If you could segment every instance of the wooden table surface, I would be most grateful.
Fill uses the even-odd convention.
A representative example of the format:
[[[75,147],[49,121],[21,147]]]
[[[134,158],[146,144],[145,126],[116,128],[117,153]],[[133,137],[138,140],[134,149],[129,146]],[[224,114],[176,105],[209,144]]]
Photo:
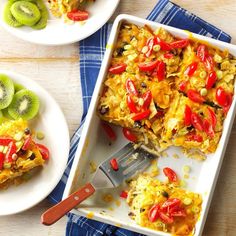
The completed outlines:
[[[66,117],[69,127],[71,136],[79,123],[82,112],[81,92],[79,68],[78,43],[64,46],[54,47],[49,47],[34,45],[20,40],[0,29],[0,69],[9,69],[23,74],[35,80],[51,93],[54,98],[58,101]],[[221,170],[211,206],[208,216],[203,235],[210,236],[232,236],[236,235],[236,139],[236,126],[234,125]],[[53,226],[47,227],[40,224],[40,216],[50,205],[46,199],[31,209],[19,214],[4,217],[0,217],[0,235],[11,236],[26,236],[30,235],[39,236],[60,236],[65,234],[66,219],[65,217]],[[176,3],[222,29],[232,36],[232,43],[236,43],[236,1],[228,0],[190,0],[186,1],[174,0],[175,4]],[[127,13],[142,17],[146,17],[158,0],[121,0],[119,7],[113,17],[120,13]]]

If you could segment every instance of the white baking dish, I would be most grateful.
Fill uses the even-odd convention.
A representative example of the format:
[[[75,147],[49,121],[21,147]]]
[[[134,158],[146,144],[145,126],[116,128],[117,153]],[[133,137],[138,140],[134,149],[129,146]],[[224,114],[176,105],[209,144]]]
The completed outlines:
[[[98,165],[102,161],[108,156],[127,142],[123,137],[121,133],[121,128],[116,127],[116,131],[118,135],[118,140],[110,146],[100,127],[100,120],[96,114],[96,109],[103,80],[105,79],[107,70],[112,53],[112,45],[114,45],[119,31],[119,27],[123,21],[125,21],[142,26],[146,24],[150,26],[154,29],[158,27],[163,27],[174,35],[183,38],[189,37],[189,32],[142,19],[132,16],[123,14],[117,17],[113,25],[107,49],[104,58],[92,99],[76,154],[75,158],[64,194],[64,199],[73,191],[88,181],[91,177],[89,170],[89,164],[91,160]],[[167,152],[170,157],[159,158],[158,165],[160,169],[164,166],[168,166],[174,169],[182,178],[182,166],[187,165],[191,166],[191,172],[190,177],[187,181],[186,189],[202,194],[203,200],[203,206],[200,218],[196,226],[195,235],[201,235],[206,218],[223,158],[233,122],[235,113],[235,96],[233,102],[224,123],[223,132],[217,151],[214,154],[208,155],[206,161],[200,161],[194,160],[184,157],[179,148],[171,147]],[[148,235],[169,235],[169,234],[144,228],[139,226],[129,218],[128,213],[129,211],[126,202],[121,200],[121,205],[117,206],[118,202],[114,201],[108,204],[100,199],[104,192],[112,193],[115,198],[119,200],[119,194],[124,185],[119,189],[114,189],[104,190],[96,193],[92,198],[81,204],[77,210],[73,210],[74,213],[85,216],[93,216],[93,219],[132,230],[141,233]],[[230,53],[236,56],[236,46],[199,35],[191,34],[192,37],[205,41],[222,49],[228,49]],[[177,154],[181,157],[177,160],[172,157],[173,154]],[[157,177],[160,179],[165,178],[161,175]]]

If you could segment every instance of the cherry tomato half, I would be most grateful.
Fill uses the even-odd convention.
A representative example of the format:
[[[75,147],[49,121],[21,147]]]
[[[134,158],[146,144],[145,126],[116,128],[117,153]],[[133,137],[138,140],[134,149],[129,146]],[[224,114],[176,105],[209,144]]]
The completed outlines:
[[[150,90],[149,90],[143,94],[142,97],[144,101],[143,105],[142,106],[142,107],[144,110],[148,109],[149,106],[152,100],[152,94]]]
[[[208,113],[208,118],[214,129],[216,125],[217,124],[217,120],[215,112],[212,110],[213,109],[208,107],[207,109]]]
[[[185,107],[184,122],[184,123],[186,126],[190,126],[191,124],[191,117],[192,113],[191,109],[187,104]]]
[[[117,158],[114,158],[110,160],[110,164],[112,168],[114,171],[118,171],[119,168],[118,163],[116,159]]]
[[[183,82],[182,80],[179,84],[179,90],[183,92],[185,92],[185,91],[187,87],[188,81],[183,80]]]
[[[161,207],[161,209],[165,210],[176,207],[177,206],[179,207],[181,203],[180,199],[176,198],[170,198],[164,202]]]
[[[179,210],[172,212],[171,215],[173,217],[186,217],[186,213],[184,209],[179,209]]]
[[[200,116],[196,113],[192,113],[191,118],[191,122],[194,127],[195,128],[200,131],[203,131],[204,130],[203,126],[203,122]]]
[[[129,94],[128,93],[126,101],[129,109],[131,113],[137,113],[138,111],[136,107],[136,105],[133,100],[131,95]]]
[[[183,48],[187,46],[189,44],[189,40],[187,39],[180,39],[182,40],[178,40],[170,43],[170,46],[175,49],[179,48]]]
[[[190,64],[187,68],[184,73],[185,74],[191,77],[192,75],[193,77],[193,75],[197,69],[198,65],[198,62],[194,62]]]
[[[0,140],[0,145],[3,146],[8,146],[10,142],[14,141],[13,140],[12,138],[7,138],[1,137]]]
[[[142,71],[146,72],[151,71],[155,69],[158,63],[158,62],[156,59],[155,61],[147,62],[140,63],[138,66],[140,70],[141,71]]]
[[[166,224],[171,224],[175,221],[174,220],[172,216],[169,216],[162,212],[159,212],[159,216],[162,222]]]
[[[169,180],[169,181],[173,182],[177,182],[178,180],[177,175],[171,168],[167,167],[166,166],[163,170],[163,171],[166,177],[167,176]]]
[[[14,141],[13,141],[9,143],[8,148],[8,149],[5,155],[5,159],[7,162],[11,162],[13,161],[12,156],[12,155],[16,153],[17,149],[17,148]]]
[[[127,65],[124,63],[117,65],[109,68],[109,72],[112,74],[120,74],[126,70]]]
[[[117,137],[115,132],[110,125],[104,122],[101,123],[103,129],[105,132],[105,133],[108,137],[110,139],[113,141],[115,141]]]
[[[89,15],[90,14],[86,11],[77,10],[73,10],[73,11],[67,13],[67,16],[70,20],[75,21],[83,21],[88,19]]]
[[[205,59],[204,64],[205,66],[208,71],[212,71],[214,68],[214,62],[212,57],[213,56],[207,55]]]
[[[149,221],[151,222],[155,222],[159,217],[160,205],[158,204],[154,204],[156,205],[153,205],[149,211],[148,216]]]
[[[38,147],[41,154],[44,160],[48,160],[50,155],[48,148],[44,145],[37,143],[36,146]]]
[[[215,71],[211,71],[213,72],[210,72],[206,81],[206,89],[208,89],[212,88],[215,83],[217,79],[217,76]]]
[[[200,135],[196,134],[192,132],[191,132],[189,133],[188,133],[186,137],[186,141],[190,141],[201,142],[203,141],[203,137]]]
[[[122,130],[123,134],[125,137],[127,139],[132,142],[136,142],[137,140],[137,138],[135,134],[127,128],[123,128]]]
[[[167,53],[169,52],[166,53],[162,56],[166,59],[170,59],[174,57],[175,56],[171,53]]]
[[[4,153],[0,152],[0,171],[3,167],[5,157]]]
[[[26,138],[22,147],[22,150],[28,150],[32,141],[32,137],[29,135],[30,136]]]
[[[194,102],[199,103],[203,103],[205,100],[205,98],[201,96],[199,92],[195,90],[191,89],[189,89],[187,93],[188,98]]]
[[[138,94],[138,92],[133,81],[131,79],[127,79],[126,82],[126,89],[128,93],[132,94],[137,96]]]
[[[157,75],[158,81],[162,81],[165,77],[166,70],[166,66],[164,62],[163,61],[159,61],[157,65]]]
[[[209,137],[213,138],[215,136],[215,132],[214,132],[212,124],[210,124],[208,120],[205,119],[203,122],[203,124],[204,130]]]
[[[120,197],[126,199],[127,199],[128,195],[129,194],[125,191],[123,191],[120,193]]]
[[[197,56],[203,63],[205,61],[206,57],[208,54],[208,53],[207,49],[205,45],[199,45],[197,49]]]
[[[222,87],[218,87],[216,90],[216,99],[219,105],[224,107],[228,106],[230,101],[229,96],[229,95]]]
[[[136,121],[142,120],[148,117],[149,117],[149,116],[151,112],[150,110],[147,110],[137,113],[133,116],[132,117],[133,120]]]

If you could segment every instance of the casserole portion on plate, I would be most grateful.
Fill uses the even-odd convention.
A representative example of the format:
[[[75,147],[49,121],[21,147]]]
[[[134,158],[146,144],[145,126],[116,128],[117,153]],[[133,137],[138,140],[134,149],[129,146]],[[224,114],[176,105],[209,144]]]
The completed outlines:
[[[172,145],[182,147],[187,150],[196,149],[204,154],[213,153],[216,149],[221,136],[223,123],[232,102],[234,89],[234,80],[236,72],[236,60],[227,51],[223,51],[206,43],[197,40],[193,38],[185,39],[178,39],[161,27],[154,31],[147,26],[141,27],[133,24],[123,23],[120,28],[118,38],[114,48],[112,58],[98,106],[98,114],[102,119],[128,129],[137,138],[129,141],[143,142],[154,150],[161,151]]]

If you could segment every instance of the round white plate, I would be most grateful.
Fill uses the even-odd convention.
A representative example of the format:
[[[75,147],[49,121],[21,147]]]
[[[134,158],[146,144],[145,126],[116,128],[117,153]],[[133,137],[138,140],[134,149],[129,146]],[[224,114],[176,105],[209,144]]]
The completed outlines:
[[[47,45],[60,45],[73,43],[81,40],[89,36],[95,32],[105,24],[109,19],[112,15],[118,5],[120,0],[97,0],[93,3],[89,5],[87,9],[90,14],[89,19],[83,24],[77,22],[71,25],[63,22],[65,21],[61,18],[56,18],[50,14],[50,16],[47,27],[41,30],[34,30],[29,27],[25,27],[15,28],[8,25],[4,22],[2,13],[4,8],[5,3],[9,0],[0,0],[0,26],[4,28],[9,32],[15,36],[32,43]],[[46,3],[47,7],[49,5]]]
[[[0,74],[6,74],[14,81],[23,85],[27,88],[35,92],[39,96],[40,102],[40,111],[36,118],[30,123],[30,127],[37,131],[41,131],[45,134],[45,138],[40,142],[44,144],[49,148],[50,154],[50,159],[47,161],[42,169],[28,181],[17,186],[12,186],[5,190],[0,190],[0,216],[14,214],[28,209],[32,207],[48,196],[51,191],[52,191],[59,181],[65,169],[69,152],[69,134],[67,124],[64,116],[60,108],[56,102],[47,91],[46,91],[35,82],[27,77],[8,71],[0,70]]]

